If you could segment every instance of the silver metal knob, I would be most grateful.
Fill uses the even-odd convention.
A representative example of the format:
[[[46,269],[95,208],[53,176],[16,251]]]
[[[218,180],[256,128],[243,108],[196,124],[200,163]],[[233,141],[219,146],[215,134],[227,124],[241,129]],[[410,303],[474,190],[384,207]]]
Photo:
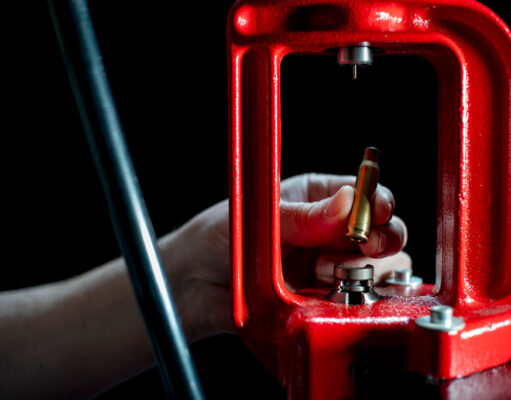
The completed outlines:
[[[358,67],[372,65],[373,59],[373,52],[368,42],[363,42],[359,44],[352,46],[345,46],[341,48],[338,54],[338,63],[342,65],[351,65],[353,69],[353,79],[357,79],[358,75]]]
[[[362,268],[357,268],[338,265],[334,265],[334,275],[336,288],[329,293],[327,297],[330,301],[347,305],[356,305],[369,304],[378,301],[380,297],[373,289],[373,284],[374,270],[373,266],[369,264]]]
[[[392,285],[407,286],[412,288],[416,288],[422,284],[423,280],[419,277],[413,276],[411,269],[397,269],[392,277],[386,280],[386,284]]]
[[[430,307],[430,315],[419,318],[415,321],[418,326],[427,329],[445,332],[455,332],[462,329],[465,325],[463,318],[453,316],[453,311],[452,307],[444,305],[438,305]]]

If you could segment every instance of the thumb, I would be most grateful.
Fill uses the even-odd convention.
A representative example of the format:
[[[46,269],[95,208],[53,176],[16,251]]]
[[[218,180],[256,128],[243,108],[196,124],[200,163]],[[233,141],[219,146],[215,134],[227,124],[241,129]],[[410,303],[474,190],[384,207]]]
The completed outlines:
[[[329,244],[342,236],[344,230],[351,210],[354,197],[354,187],[346,185],[340,188],[334,196],[315,202],[281,202],[281,239],[283,244],[307,247],[311,247]]]

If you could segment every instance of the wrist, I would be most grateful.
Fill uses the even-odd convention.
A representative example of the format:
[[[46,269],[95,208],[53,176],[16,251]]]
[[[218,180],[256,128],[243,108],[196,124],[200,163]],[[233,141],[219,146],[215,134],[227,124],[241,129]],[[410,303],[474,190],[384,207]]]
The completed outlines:
[[[189,244],[193,243],[194,237],[193,227],[188,223],[179,229],[161,238],[158,243],[171,294],[180,319],[181,325],[188,342],[192,342],[206,336],[214,334],[214,329],[209,322],[207,315],[208,293],[207,283],[194,274],[198,263]]]
[[[228,203],[224,201],[213,206],[199,214],[183,226],[174,232],[162,238],[159,242],[162,258],[176,305],[185,331],[189,341],[223,332],[234,332],[231,314],[229,286],[230,279],[229,252]]]

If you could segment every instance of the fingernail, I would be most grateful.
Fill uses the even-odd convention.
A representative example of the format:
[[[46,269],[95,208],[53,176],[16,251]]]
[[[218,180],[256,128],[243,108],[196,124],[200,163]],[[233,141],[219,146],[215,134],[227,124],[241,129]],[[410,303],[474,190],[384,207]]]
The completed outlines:
[[[344,186],[339,189],[339,190],[330,200],[326,212],[327,217],[347,217],[351,209],[353,201],[353,197],[354,191],[351,186]]]
[[[378,255],[382,255],[385,251],[387,246],[387,237],[385,233],[379,232],[378,250],[377,253]]]
[[[387,217],[389,220],[393,212],[393,206],[391,202],[390,201],[386,203],[387,215],[389,216]]]
[[[384,208],[384,220],[386,224],[390,219],[391,219],[393,211],[393,207],[391,202],[389,201],[385,203]]]

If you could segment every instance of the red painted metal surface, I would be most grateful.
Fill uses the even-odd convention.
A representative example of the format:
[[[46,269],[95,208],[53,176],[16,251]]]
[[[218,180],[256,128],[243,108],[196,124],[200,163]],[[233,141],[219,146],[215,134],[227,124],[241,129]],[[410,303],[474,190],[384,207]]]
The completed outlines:
[[[376,365],[412,371],[438,378],[457,378],[511,361],[511,165],[509,137],[511,132],[511,33],[502,21],[487,8],[472,0],[403,1],[338,0],[324,1],[312,0],[254,1],[237,2],[230,12],[228,26],[231,142],[231,255],[233,286],[233,314],[241,335],[263,362],[286,386],[290,398],[328,399],[349,398],[354,395],[355,385],[350,372],[358,359],[367,359]],[[280,65],[284,56],[293,53],[317,54],[364,41],[382,49],[385,53],[418,55],[430,60],[438,72],[439,86],[439,183],[437,247],[437,281],[435,286],[425,285],[417,292],[404,296],[395,288],[383,289],[387,297],[372,305],[348,307],[328,302],[319,288],[293,293],[287,289],[283,279],[280,240]],[[428,331],[415,325],[415,319],[428,314],[430,305],[445,304],[454,307],[454,314],[465,318],[465,328],[453,334]],[[385,349],[393,349],[390,358]]]

